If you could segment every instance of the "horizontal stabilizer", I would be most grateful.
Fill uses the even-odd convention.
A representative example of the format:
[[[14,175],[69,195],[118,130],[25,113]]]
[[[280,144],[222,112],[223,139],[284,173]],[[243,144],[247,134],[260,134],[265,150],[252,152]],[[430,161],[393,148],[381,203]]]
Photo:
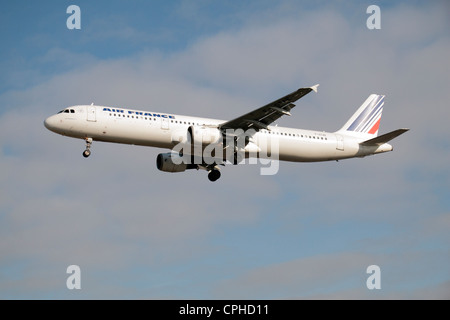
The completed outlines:
[[[398,129],[391,132],[382,135],[375,138],[364,141],[360,143],[361,145],[370,146],[378,146],[388,142],[393,139],[404,133],[408,131],[410,129]]]

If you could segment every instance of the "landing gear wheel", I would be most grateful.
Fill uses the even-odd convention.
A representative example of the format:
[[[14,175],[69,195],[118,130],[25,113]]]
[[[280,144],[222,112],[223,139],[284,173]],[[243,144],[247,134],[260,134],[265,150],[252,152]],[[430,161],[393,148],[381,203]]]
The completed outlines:
[[[220,171],[215,169],[213,170],[211,170],[208,175],[208,179],[213,182],[219,179],[221,175]]]
[[[83,151],[83,155],[85,158],[89,157],[91,153],[90,149],[93,139],[91,138],[85,138],[86,144],[86,149],[87,150]]]
[[[90,156],[91,152],[90,150],[86,150],[84,151],[83,152],[83,156],[86,158]]]

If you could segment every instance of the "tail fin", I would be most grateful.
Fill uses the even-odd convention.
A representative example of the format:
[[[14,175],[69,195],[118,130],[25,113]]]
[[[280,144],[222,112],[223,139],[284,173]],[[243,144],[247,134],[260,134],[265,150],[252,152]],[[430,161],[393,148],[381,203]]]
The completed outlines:
[[[364,136],[377,137],[384,103],[384,95],[371,94],[360,107],[339,131],[349,133],[354,133],[359,136]]]

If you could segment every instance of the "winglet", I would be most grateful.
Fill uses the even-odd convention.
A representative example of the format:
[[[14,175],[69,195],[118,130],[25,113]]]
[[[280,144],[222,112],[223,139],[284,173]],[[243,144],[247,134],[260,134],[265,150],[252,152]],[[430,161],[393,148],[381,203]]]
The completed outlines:
[[[319,84],[317,84],[311,87],[309,88],[311,89],[315,92],[317,93]]]

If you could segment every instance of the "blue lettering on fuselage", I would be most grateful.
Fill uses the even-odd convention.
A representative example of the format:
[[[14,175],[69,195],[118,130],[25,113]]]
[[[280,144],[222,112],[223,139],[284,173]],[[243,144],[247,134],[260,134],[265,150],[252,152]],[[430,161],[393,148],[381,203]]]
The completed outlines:
[[[134,114],[144,116],[159,117],[164,118],[175,119],[175,116],[171,115],[154,113],[145,112],[145,113],[140,111],[126,110],[128,114]],[[104,106],[103,111],[121,113],[125,113],[125,110],[121,109],[109,108],[105,107]]]

